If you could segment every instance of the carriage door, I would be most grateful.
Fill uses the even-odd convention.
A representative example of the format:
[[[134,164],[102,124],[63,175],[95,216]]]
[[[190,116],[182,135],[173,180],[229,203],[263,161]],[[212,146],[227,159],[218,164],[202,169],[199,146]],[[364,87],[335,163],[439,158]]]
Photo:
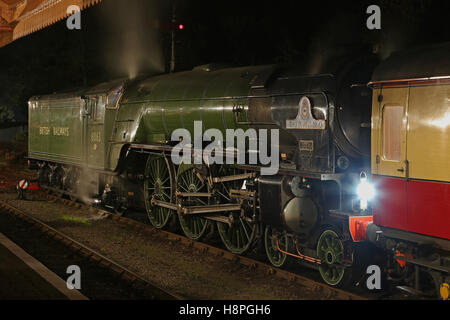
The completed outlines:
[[[104,169],[104,135],[105,101],[106,100],[104,96],[91,96],[88,101],[89,105],[88,108],[89,112],[88,119],[87,142],[87,156],[88,166],[91,168],[100,169]]]
[[[375,163],[373,163],[373,178],[377,192],[374,209],[374,217],[375,223],[387,227],[405,229],[407,225],[407,180],[409,168],[406,156],[407,107],[409,88],[383,88],[375,92],[374,101],[378,101],[378,106],[373,112],[373,116],[374,127],[373,136],[375,144],[373,148],[375,159]]]

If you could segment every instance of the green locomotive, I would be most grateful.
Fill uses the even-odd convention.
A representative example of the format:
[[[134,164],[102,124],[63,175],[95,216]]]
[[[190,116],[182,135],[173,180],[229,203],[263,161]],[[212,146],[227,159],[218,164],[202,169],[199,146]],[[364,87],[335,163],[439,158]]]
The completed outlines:
[[[39,183],[43,188],[81,200],[101,203],[121,214],[128,208],[145,208],[151,223],[158,228],[169,228],[178,222],[187,237],[198,241],[217,231],[227,249],[239,255],[263,245],[270,263],[280,268],[291,255],[308,266],[319,269],[324,280],[331,285],[340,285],[351,275],[355,247],[362,238],[354,232],[354,225],[371,218],[360,206],[355,193],[362,169],[369,171],[371,93],[365,86],[377,61],[371,58],[336,60],[318,74],[309,74],[302,69],[271,66],[228,68],[213,64],[197,67],[191,71],[130,80],[120,80],[69,93],[34,97],[29,100],[29,160],[38,171]],[[268,144],[276,144],[278,152],[275,156],[279,167],[275,175],[262,175],[263,163],[216,164],[205,162],[194,164],[172,162],[171,152],[180,141],[172,141],[172,132],[183,127],[193,134],[196,120],[201,122],[203,131],[214,128],[224,133],[230,129],[255,129],[279,132],[279,141],[271,140]],[[234,160],[241,151],[248,160],[253,152],[260,153],[262,149],[229,150],[224,148],[223,154]]]

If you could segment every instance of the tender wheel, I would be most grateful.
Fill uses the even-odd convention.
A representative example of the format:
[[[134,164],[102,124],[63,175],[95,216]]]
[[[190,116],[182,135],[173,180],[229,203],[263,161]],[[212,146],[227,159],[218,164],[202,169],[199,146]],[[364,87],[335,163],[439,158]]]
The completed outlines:
[[[166,227],[172,214],[172,210],[157,206],[153,206],[151,203],[152,198],[166,202],[171,202],[173,192],[172,175],[169,162],[165,156],[161,154],[162,155],[150,155],[147,161],[145,171],[144,192],[147,215],[152,225],[159,229]]]
[[[65,174],[64,170],[60,167],[58,167],[53,170],[52,171],[50,175],[50,187],[54,189],[54,194],[58,196],[62,196],[64,188],[63,181]]]
[[[51,169],[46,165],[42,167],[41,167],[38,172],[38,184],[40,187],[45,188],[49,186],[50,180]]]
[[[342,242],[338,235],[335,231],[328,229],[323,232],[318,240],[317,249],[317,255],[321,262],[319,269],[322,279],[328,284],[332,286],[337,286],[343,284],[344,275],[346,274],[346,268],[342,264],[344,257],[344,247]]]
[[[178,170],[177,183],[177,191],[184,193],[208,193],[208,188],[207,183],[200,178],[198,172],[201,167],[199,166],[189,165],[181,164]],[[187,215],[180,212],[178,214],[180,224],[185,235],[192,240],[199,240],[204,236],[211,226],[211,222],[208,220],[197,215]],[[181,197],[180,203],[184,206],[199,206],[208,205],[209,201],[207,197],[196,197]]]
[[[77,169],[73,168],[72,168],[68,174],[67,176],[66,183],[66,188],[69,193],[69,196],[70,200],[75,201],[79,199],[79,191],[80,179],[80,175]]]
[[[278,250],[277,244],[276,239],[277,241],[277,236],[273,232],[272,227],[266,225],[264,236],[264,241],[266,253],[268,259],[272,265],[278,268],[282,267],[286,263],[287,255]],[[281,250],[288,252],[289,246],[289,240],[287,236],[278,237],[278,243]]]

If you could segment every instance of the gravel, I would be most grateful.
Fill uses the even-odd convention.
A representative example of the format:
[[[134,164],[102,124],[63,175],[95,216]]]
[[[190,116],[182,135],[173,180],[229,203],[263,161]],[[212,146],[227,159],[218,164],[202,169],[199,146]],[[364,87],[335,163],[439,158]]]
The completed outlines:
[[[190,299],[244,300],[249,299],[256,300],[325,299],[299,283],[295,283],[266,274],[257,270],[253,270],[223,258],[201,253],[196,249],[162,239],[158,232],[151,234],[137,230],[113,220],[99,217],[95,212],[81,208],[72,208],[61,203],[41,200],[35,195],[27,194],[27,200],[17,200],[17,194],[11,190],[0,190],[0,199],[28,213],[85,245],[137,273],[157,285],[183,297]],[[5,173],[0,166],[0,177]]]

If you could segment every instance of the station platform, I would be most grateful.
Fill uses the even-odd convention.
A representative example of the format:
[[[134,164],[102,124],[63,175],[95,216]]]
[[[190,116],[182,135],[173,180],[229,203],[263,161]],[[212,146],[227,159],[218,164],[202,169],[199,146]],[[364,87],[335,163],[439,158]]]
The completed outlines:
[[[0,300],[87,300],[87,298],[78,291],[68,289],[65,281],[60,278],[41,263],[35,259],[7,238],[7,237],[0,233]]]

